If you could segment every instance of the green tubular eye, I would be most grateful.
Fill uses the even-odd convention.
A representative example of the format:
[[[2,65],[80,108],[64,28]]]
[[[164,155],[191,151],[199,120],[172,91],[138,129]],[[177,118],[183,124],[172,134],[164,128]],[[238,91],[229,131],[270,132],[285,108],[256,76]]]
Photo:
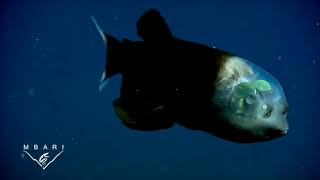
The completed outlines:
[[[266,91],[270,91],[272,90],[271,86],[267,81],[263,80],[258,80],[254,82],[253,83],[254,88],[258,90],[259,91],[263,91],[261,92]]]

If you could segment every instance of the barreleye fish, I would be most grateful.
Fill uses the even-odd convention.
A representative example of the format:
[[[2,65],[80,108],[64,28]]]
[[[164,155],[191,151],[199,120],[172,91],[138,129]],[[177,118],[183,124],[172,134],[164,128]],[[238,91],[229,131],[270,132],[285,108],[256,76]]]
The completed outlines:
[[[287,114],[288,110],[288,104],[282,88],[277,80],[261,68],[249,61],[219,49],[204,45],[180,39],[174,36],[165,20],[156,9],[148,9],[137,22],[137,34],[143,41],[133,41],[125,38],[121,41],[102,31],[96,20],[91,17],[106,46],[106,63],[99,88],[101,92],[105,88],[108,80],[115,75],[122,74],[120,96],[113,103],[116,114],[126,127],[137,130],[150,131],[171,128],[175,123],[193,130],[201,130],[226,140],[242,143],[251,143],[271,140],[287,134],[288,130]]]

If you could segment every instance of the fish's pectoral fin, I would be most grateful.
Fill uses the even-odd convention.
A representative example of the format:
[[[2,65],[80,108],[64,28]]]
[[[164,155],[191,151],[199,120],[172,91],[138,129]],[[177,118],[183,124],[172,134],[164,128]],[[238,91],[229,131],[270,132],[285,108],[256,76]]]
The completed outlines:
[[[136,25],[137,27],[137,33],[140,37],[146,41],[161,41],[169,39],[173,37],[169,27],[164,18],[161,16],[159,11],[154,9],[150,9],[147,11],[141,16]]]
[[[137,121],[131,116],[129,114],[121,105],[120,103],[120,99],[119,98],[117,99],[113,102],[113,104],[116,114],[123,124],[129,128],[134,129],[138,129],[136,128],[135,128],[137,123]]]
[[[130,113],[132,112],[127,110],[121,105],[121,101],[118,97],[113,103],[114,108],[117,115],[123,124],[127,127],[131,129],[143,131],[151,131],[170,128],[174,125],[173,121],[164,120],[164,118],[160,117],[155,114],[151,113],[152,114],[146,112],[142,110],[134,111],[134,113]]]

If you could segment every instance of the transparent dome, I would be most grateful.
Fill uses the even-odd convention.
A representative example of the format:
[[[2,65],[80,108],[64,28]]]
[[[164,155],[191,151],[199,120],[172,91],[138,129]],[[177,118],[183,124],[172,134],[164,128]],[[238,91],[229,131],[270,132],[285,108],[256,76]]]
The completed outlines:
[[[271,130],[282,132],[286,131],[288,128],[288,124],[286,118],[286,114],[288,107],[287,101],[282,88],[278,81],[270,74],[256,65],[244,59],[234,56],[226,59],[223,63],[218,74],[215,84],[216,90],[212,99],[213,104],[219,109],[219,113],[223,120],[237,131],[246,132],[255,136],[259,136],[269,138],[266,134]]]

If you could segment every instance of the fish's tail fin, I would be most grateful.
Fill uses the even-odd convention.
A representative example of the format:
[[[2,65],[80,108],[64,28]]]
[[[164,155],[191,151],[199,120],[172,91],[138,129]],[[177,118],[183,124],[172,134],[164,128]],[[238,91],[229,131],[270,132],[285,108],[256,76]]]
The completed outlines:
[[[121,58],[122,54],[123,47],[123,43],[118,40],[110,35],[104,32],[103,31],[93,16],[91,16],[91,20],[92,20],[104,43],[105,44],[107,49],[106,56],[106,63],[104,71],[101,78],[99,87],[99,91],[102,92],[105,88],[108,82],[109,78],[119,73],[120,73],[120,63],[123,58]]]
[[[107,43],[107,40],[102,29],[101,28],[94,17],[95,16],[90,16],[90,17],[94,24],[96,28],[102,39],[106,46]]]

